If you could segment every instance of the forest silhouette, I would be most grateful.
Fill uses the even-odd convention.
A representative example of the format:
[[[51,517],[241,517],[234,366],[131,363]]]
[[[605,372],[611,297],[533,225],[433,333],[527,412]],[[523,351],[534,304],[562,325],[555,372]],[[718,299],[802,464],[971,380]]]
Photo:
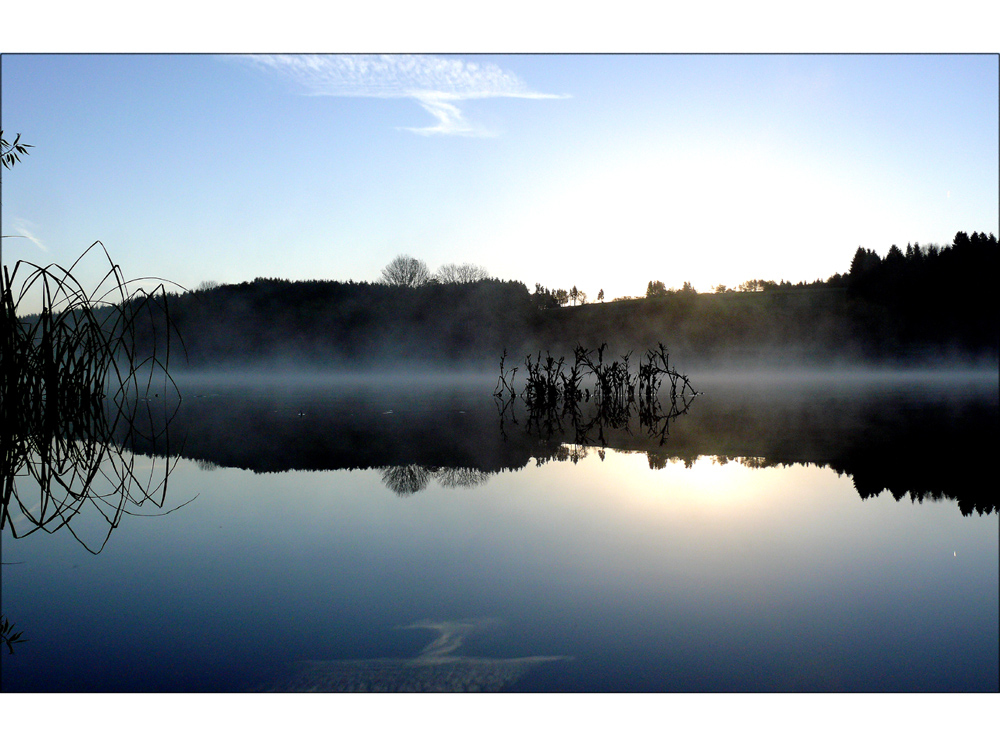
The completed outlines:
[[[571,292],[536,285],[532,293],[523,282],[490,278],[480,266],[452,264],[432,275],[421,261],[400,255],[384,269],[382,282],[304,281],[264,278],[238,284],[206,285],[197,290],[169,295],[170,317],[184,340],[190,368],[220,365],[361,368],[403,364],[433,368],[467,365],[492,369],[501,351],[551,350],[556,356],[570,356],[577,345],[594,348],[605,342],[614,350],[648,349],[663,341],[687,363],[735,361],[826,363],[851,361],[939,363],[955,357],[995,363],[998,357],[998,320],[995,297],[989,286],[998,275],[998,244],[993,234],[959,232],[948,246],[909,244],[904,252],[894,244],[885,256],[859,246],[846,273],[807,283],[751,279],[732,291],[719,286],[714,293],[697,293],[689,283],[674,291],[660,281],[649,281],[646,297],[586,304],[587,295],[573,286]],[[152,342],[156,325],[146,331]]]

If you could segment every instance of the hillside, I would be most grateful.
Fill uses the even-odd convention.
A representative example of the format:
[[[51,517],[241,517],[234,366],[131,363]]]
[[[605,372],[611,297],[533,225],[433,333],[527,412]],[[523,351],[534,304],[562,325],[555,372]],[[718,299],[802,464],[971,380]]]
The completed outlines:
[[[568,356],[578,343],[591,349],[606,341],[614,352],[641,352],[661,342],[686,363],[755,365],[883,363],[934,365],[957,360],[993,365],[998,361],[998,318],[994,290],[999,255],[996,237],[958,232],[954,244],[945,248],[908,246],[905,254],[894,245],[885,258],[859,247],[848,274],[809,284],[754,282],[755,291],[699,293],[689,288],[659,293],[643,298],[560,307],[549,291],[538,287],[533,295],[522,282],[486,279],[465,283],[428,283],[418,286],[350,282],[265,279],[164,297],[172,320],[185,343],[189,367],[223,365],[361,368],[381,366],[494,368],[503,350],[516,360],[542,349]],[[149,329],[139,333],[149,351],[154,333]]]

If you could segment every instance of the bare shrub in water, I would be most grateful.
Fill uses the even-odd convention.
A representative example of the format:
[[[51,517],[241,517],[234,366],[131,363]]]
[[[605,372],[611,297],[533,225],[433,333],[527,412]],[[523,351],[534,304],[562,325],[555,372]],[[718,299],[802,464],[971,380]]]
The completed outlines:
[[[577,442],[587,442],[589,433],[596,428],[599,442],[604,442],[603,427],[627,429],[632,415],[638,413],[640,425],[662,443],[666,440],[670,422],[688,410],[697,393],[687,377],[670,365],[668,349],[661,343],[656,350],[648,350],[636,373],[630,366],[631,351],[613,360],[605,360],[606,343],[592,351],[580,346],[575,349],[574,361],[567,372],[565,358],[556,359],[550,354],[525,357],[526,382],[520,396],[529,409],[527,429],[549,437],[563,431],[563,417],[567,418],[574,430]],[[514,381],[517,369],[505,369],[506,350],[500,360],[500,374],[494,393],[501,419],[501,432],[507,418],[517,422],[513,407],[517,394]],[[660,403],[660,391],[669,381],[669,401],[667,407]],[[593,401],[591,418],[585,420],[581,403]]]

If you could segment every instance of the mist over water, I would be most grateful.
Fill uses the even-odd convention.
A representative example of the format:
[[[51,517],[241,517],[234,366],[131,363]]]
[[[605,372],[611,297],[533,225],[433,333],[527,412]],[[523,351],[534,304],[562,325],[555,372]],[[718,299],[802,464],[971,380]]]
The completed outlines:
[[[562,460],[567,445],[645,452],[652,468],[673,460],[693,461],[699,456],[752,459],[766,466],[789,462],[825,466],[854,477],[862,499],[891,487],[895,496],[959,499],[963,512],[994,507],[975,492],[976,482],[988,482],[989,451],[997,441],[998,388],[995,374],[984,370],[790,369],[692,371],[692,383],[699,392],[684,413],[653,425],[637,417],[603,416],[589,400],[570,411],[564,406],[536,414],[518,397],[508,404],[493,394],[497,376],[475,371],[318,373],[309,371],[186,372],[176,378],[182,399],[171,427],[169,446],[183,456],[211,464],[265,471],[375,468],[401,495],[424,490],[432,479],[455,486],[480,484],[499,471],[520,470],[531,461]],[[168,444],[155,442],[130,444],[130,448],[153,455],[165,453]]]
[[[786,364],[755,366],[745,364],[694,366],[690,369],[691,376],[709,387],[715,384],[729,384],[748,387],[788,385],[794,386],[822,385],[852,387],[906,387],[910,385],[925,385],[929,387],[947,387],[984,389],[997,388],[997,364],[961,361],[945,365],[900,367],[895,365],[874,366],[861,364],[848,364],[841,366],[812,366],[791,362]]]
[[[901,366],[893,364],[872,365],[861,362],[849,362],[838,366],[787,359],[745,360],[729,358],[725,361],[689,359],[674,355],[671,361],[700,386],[733,384],[749,388],[786,385],[793,386],[822,385],[856,387],[926,385],[930,387],[983,388],[997,387],[998,363],[962,359],[942,364]],[[320,389],[363,388],[390,392],[411,389],[471,389],[492,388],[497,382],[499,356],[495,362],[473,366],[424,362],[376,367],[345,368],[337,365],[304,367],[286,364],[253,367],[225,366],[209,368],[174,367],[171,374],[187,395],[198,395],[203,390],[219,386],[256,388],[265,387]],[[506,364],[524,371],[524,357],[511,357]],[[533,357],[538,350],[527,350]]]

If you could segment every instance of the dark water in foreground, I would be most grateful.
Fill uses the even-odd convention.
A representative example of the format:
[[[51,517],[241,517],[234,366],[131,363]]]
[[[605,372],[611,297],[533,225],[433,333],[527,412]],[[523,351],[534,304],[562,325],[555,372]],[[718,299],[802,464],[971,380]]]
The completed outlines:
[[[29,640],[1,658],[4,691],[493,690],[544,691],[996,691],[1000,685],[996,458],[998,401],[996,377],[772,380],[749,385],[706,375],[694,382],[705,393],[677,420],[650,430],[635,420],[623,426],[566,417],[531,420],[523,410],[499,416],[490,382],[442,387],[346,384],[183,382],[184,399],[169,432],[169,450],[180,456],[169,478],[168,509],[196,499],[166,516],[126,515],[96,556],[79,543],[106,534],[104,515],[85,509],[65,529],[15,539],[4,529],[2,611]],[[160,470],[167,443],[134,443],[139,466]]]

